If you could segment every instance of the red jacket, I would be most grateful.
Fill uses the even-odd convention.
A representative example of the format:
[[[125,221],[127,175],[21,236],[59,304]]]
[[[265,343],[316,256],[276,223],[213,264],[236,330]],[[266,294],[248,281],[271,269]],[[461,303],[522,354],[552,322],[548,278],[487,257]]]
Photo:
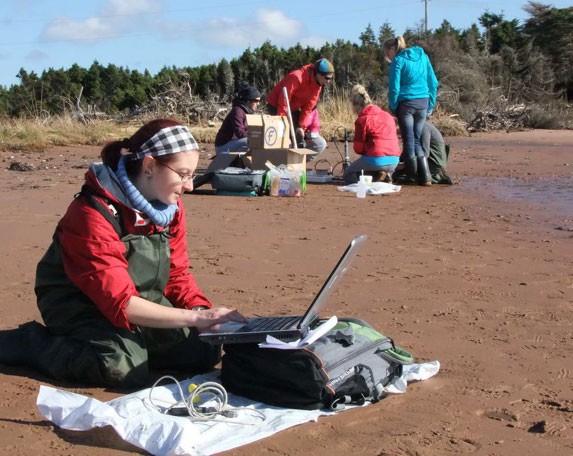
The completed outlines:
[[[64,268],[69,280],[81,290],[116,327],[130,329],[125,310],[129,297],[139,295],[128,272],[128,263],[124,256],[125,252],[125,245],[120,239],[112,224],[108,221],[82,197],[78,197],[70,205],[66,213],[58,224],[57,233],[61,246]],[[178,210],[169,226],[170,238],[169,243],[171,252],[169,281],[163,293],[175,307],[188,308],[211,305],[198,286],[189,270],[187,251],[185,210],[181,200],[178,200]],[[125,232],[142,235],[150,234],[163,228],[150,224],[137,226],[143,220],[137,212],[122,203],[102,186],[91,168],[86,174],[86,184],[99,194],[104,194],[113,204],[120,214]]]
[[[377,156],[400,156],[401,152],[399,147],[399,143],[396,130],[396,124],[394,118],[388,113],[380,108],[376,105],[367,105],[359,114],[355,122],[354,145],[354,150],[358,155]]]
[[[314,106],[318,103],[322,87],[315,79],[314,64],[308,64],[286,75],[270,92],[267,96],[267,103],[277,109],[277,115],[287,115],[287,106],[285,98],[283,94],[283,87],[286,87],[288,92],[291,111],[295,111],[300,109],[299,125],[294,128],[300,127],[306,129],[310,123],[310,115]]]

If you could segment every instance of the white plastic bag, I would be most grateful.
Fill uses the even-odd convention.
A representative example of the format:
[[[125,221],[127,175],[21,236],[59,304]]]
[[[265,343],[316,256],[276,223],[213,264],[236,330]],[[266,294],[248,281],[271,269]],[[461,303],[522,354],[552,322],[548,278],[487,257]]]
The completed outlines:
[[[302,171],[290,170],[284,165],[279,165],[278,167],[267,161],[266,165],[269,169],[268,175],[269,189],[269,196],[283,196],[292,197],[301,196],[305,188],[304,183],[304,176]]]

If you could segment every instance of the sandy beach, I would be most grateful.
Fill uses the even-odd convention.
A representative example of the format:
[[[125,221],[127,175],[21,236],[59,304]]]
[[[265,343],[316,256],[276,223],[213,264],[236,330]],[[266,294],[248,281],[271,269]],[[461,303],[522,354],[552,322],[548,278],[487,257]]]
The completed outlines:
[[[434,378],[409,385],[405,395],[390,396],[382,402],[295,427],[227,453],[234,455],[398,455],[419,456],[474,455],[535,456],[573,454],[573,376],[571,315],[573,302],[573,131],[539,130],[509,133],[499,132],[447,138],[452,147],[448,172],[457,185],[409,186],[394,194],[357,199],[352,193],[339,192],[335,184],[309,184],[306,194],[299,198],[216,196],[207,191],[183,196],[187,211],[189,256],[198,283],[215,304],[236,307],[246,314],[286,314],[303,312],[352,237],[367,233],[369,241],[327,306],[328,315],[360,317],[394,339],[395,343],[411,352],[418,362],[440,360],[441,370]],[[50,243],[54,228],[82,183],[88,164],[99,159],[100,146],[68,146],[39,151],[1,151],[1,206],[0,282],[5,285],[0,300],[0,329],[10,328],[40,317],[33,292],[35,266]],[[28,369],[0,366],[0,455],[88,456],[145,453],[121,440],[110,428],[80,433],[58,429],[39,414],[35,406],[39,385],[50,385],[106,401],[118,396],[117,392],[54,382]],[[340,161],[343,143],[330,143],[323,157],[333,166]],[[205,144],[200,166],[206,166],[214,146]],[[15,169],[14,163],[31,165],[29,171]]]

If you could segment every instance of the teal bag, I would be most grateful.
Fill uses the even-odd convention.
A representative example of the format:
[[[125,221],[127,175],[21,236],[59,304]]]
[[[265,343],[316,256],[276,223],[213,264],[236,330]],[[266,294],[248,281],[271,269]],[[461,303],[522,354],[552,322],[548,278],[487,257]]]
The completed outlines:
[[[211,186],[215,189],[217,194],[231,194],[245,196],[255,196],[262,193],[265,174],[265,171],[253,171],[249,169],[236,168],[228,167],[214,173],[211,182]]]

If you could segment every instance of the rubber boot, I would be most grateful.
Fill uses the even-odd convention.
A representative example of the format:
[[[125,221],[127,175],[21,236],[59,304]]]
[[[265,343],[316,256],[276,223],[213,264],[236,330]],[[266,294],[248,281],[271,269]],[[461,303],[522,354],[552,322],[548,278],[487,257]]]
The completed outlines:
[[[16,366],[27,366],[34,365],[36,354],[38,349],[49,335],[47,329],[36,321],[32,321],[21,325],[17,328],[13,329],[0,331],[0,364]],[[36,340],[41,341],[36,345]]]
[[[37,370],[42,374],[60,380],[79,381],[83,383],[102,385],[106,383],[100,371],[98,360],[89,345],[64,336],[59,336],[51,334],[49,329],[35,320],[21,325],[15,329],[0,331],[0,364],[14,366],[23,366]]]
[[[417,176],[418,166],[416,158],[406,158],[404,162],[405,168],[405,173],[396,177],[396,183],[403,185],[417,184]]]
[[[417,171],[418,181],[419,185],[428,186],[432,186],[432,179],[427,159],[424,155],[421,157],[417,157]]]

